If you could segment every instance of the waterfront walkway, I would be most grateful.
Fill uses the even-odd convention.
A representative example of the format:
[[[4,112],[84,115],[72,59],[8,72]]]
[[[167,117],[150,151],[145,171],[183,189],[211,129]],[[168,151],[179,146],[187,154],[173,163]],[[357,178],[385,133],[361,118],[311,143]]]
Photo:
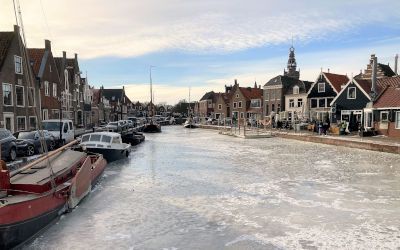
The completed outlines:
[[[316,143],[320,143],[332,145],[363,149],[384,152],[400,154],[400,140],[390,138],[383,136],[361,137],[357,135],[345,135],[343,136],[327,134],[329,135],[321,135],[309,131],[303,130],[299,132],[295,132],[292,130],[278,130],[274,129],[272,130],[248,128],[246,130],[235,128],[221,126],[203,125],[199,127],[203,128],[219,130],[220,134],[230,135],[247,139],[266,138],[274,136],[290,139],[298,140]]]

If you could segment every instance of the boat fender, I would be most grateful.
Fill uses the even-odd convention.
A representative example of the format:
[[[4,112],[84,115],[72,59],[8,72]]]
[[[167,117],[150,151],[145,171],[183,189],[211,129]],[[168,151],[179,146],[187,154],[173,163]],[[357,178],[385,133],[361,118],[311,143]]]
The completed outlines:
[[[0,160],[0,170],[8,170],[8,168],[5,161],[4,160]]]

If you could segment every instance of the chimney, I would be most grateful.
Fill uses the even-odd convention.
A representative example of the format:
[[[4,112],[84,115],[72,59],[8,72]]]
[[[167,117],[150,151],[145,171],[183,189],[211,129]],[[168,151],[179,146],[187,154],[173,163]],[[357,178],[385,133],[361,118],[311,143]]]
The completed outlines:
[[[14,33],[19,33],[19,26],[18,25],[14,25]]]
[[[377,71],[377,58],[374,54],[370,56],[372,57],[373,55],[372,62],[372,69],[371,84],[371,88],[372,96],[373,100],[375,98],[377,93],[376,94],[376,89]]]
[[[259,89],[261,89],[261,85],[259,85]]]
[[[237,83],[237,79],[234,80],[234,85],[235,85],[239,84]]]
[[[330,68],[326,69],[328,70],[328,73],[330,73]]]
[[[51,51],[51,44],[50,40],[47,40],[46,38],[45,43],[45,50],[50,51]]]
[[[257,87],[257,83],[255,81],[254,86],[255,90]]]
[[[78,54],[76,53],[74,54],[75,60],[76,61],[78,61]]]
[[[396,54],[395,59],[395,63],[394,67],[395,75],[398,75],[398,54]]]

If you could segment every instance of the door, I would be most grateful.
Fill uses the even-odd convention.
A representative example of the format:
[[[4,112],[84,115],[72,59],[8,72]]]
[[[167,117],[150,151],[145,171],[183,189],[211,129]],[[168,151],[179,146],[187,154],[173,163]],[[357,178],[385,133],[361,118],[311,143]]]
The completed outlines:
[[[12,113],[5,113],[3,114],[4,120],[4,128],[5,128],[13,133],[15,132],[14,129],[14,114]]]

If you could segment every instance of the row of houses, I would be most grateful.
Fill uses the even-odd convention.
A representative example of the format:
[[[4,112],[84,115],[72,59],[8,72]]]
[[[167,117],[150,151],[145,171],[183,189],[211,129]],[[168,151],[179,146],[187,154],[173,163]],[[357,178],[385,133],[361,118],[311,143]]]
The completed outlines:
[[[388,136],[400,137],[400,77],[397,71],[398,55],[396,55],[394,70],[387,64],[378,63],[378,58],[372,54],[366,68],[357,75],[352,76],[321,70],[313,82],[300,79],[300,72],[297,68],[294,48],[290,47],[287,67],[282,74],[272,78],[265,83],[262,88],[255,83],[253,87],[240,87],[236,79],[233,85],[225,86],[225,91],[217,93],[212,91],[207,93],[200,99],[195,108],[196,115],[203,117],[212,117],[217,119],[232,118],[238,119],[242,118],[255,119],[267,123],[279,120],[291,122],[315,122],[329,120],[333,126],[346,123],[348,131],[373,130]]]
[[[43,48],[26,48],[20,33],[19,26],[14,26],[14,31],[0,32],[0,94],[1,98],[0,113],[0,127],[5,128],[13,132],[25,130],[36,129],[38,125],[37,116],[42,120],[51,119],[71,119],[76,127],[90,127],[97,126],[102,122],[125,119],[129,116],[142,116],[147,114],[150,109],[151,104],[131,101],[126,94],[124,87],[116,89],[96,88],[89,84],[87,76],[83,76],[77,53],[68,58],[66,51],[62,51],[62,56],[58,57],[54,55],[50,41],[45,39]],[[158,112],[164,112],[163,107],[157,107]]]

